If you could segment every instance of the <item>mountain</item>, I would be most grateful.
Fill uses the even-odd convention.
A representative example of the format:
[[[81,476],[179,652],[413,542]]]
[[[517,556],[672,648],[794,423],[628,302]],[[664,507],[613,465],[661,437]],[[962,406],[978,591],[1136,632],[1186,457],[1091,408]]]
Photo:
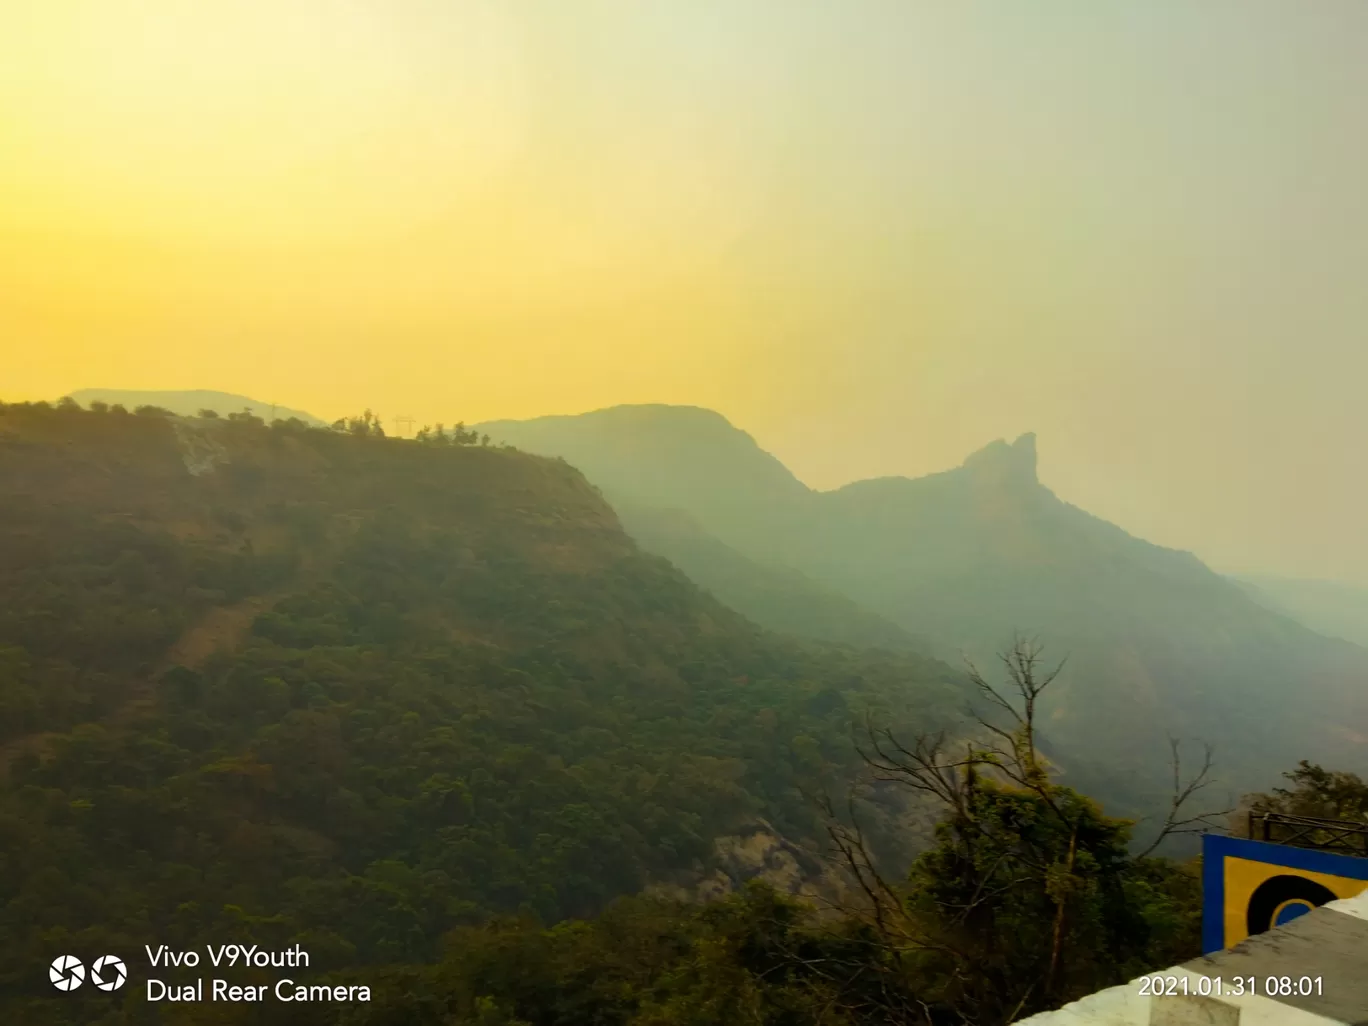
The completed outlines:
[[[323,421],[309,413],[229,393],[205,390],[140,390],[102,389],[81,389],[70,394],[70,398],[85,406],[93,402],[102,402],[109,405],[119,404],[131,411],[143,406],[155,406],[182,416],[194,416],[204,409],[212,410],[221,416],[247,411],[267,421],[295,418],[310,426],[319,427],[326,426]]]
[[[790,568],[760,564],[706,532],[688,513],[619,503],[616,508],[626,530],[644,549],[663,556],[724,603],[764,627],[797,636],[862,647],[902,650],[925,650],[928,646],[888,619],[866,609],[844,595]]]
[[[812,493],[778,460],[715,411],[694,407],[653,404],[620,406],[576,416],[549,416],[526,421],[493,421],[478,425],[474,429],[527,452],[560,457],[582,470],[614,503],[631,502],[639,506],[687,511],[719,538],[742,549],[763,548],[764,525],[786,517]]]
[[[966,696],[964,676],[927,657],[806,644],[761,630],[634,543],[597,491],[570,465],[513,450],[405,440],[276,424],[36,404],[0,406],[0,965],[0,1007],[7,1022],[89,1022],[106,1013],[105,996],[87,987],[58,1008],[36,968],[69,951],[130,953],[163,943],[180,950],[249,938],[271,947],[300,941],[322,969],[431,961],[449,930],[503,913],[553,921],[596,912],[615,896],[654,886],[717,891],[770,867],[792,888],[821,885],[820,868],[806,852],[822,827],[802,789],[847,781],[858,766],[849,731],[868,711],[907,732],[956,722]]]
[[[551,416],[528,421],[496,421],[479,425],[474,429],[524,451],[559,457],[585,470],[608,497],[629,531],[645,548],[667,558],[727,604],[765,627],[822,640],[877,647],[907,648],[916,644],[908,632],[849,598],[790,568],[750,558],[718,535],[753,549],[764,547],[756,528],[788,516],[813,494],[776,459],[719,414],[706,409],[655,404],[618,407],[579,416]],[[716,534],[703,527],[699,518],[705,518]]]
[[[1068,666],[1047,695],[1045,730],[1069,778],[1128,812],[1153,811],[1168,787],[1168,736],[1204,740],[1215,745],[1222,786],[1238,791],[1268,788],[1283,768],[1309,756],[1354,769],[1368,760],[1368,651],[1320,635],[1253,600],[1243,588],[1208,569],[1195,555],[1152,545],[1059,499],[1038,480],[1035,436],[992,443],[952,470],[917,479],[893,477],[861,481],[827,493],[806,489],[753,441],[714,414],[666,407],[624,407],[583,416],[483,426],[490,436],[572,461],[614,502],[678,507],[694,517],[704,530],[750,559],[798,572],[931,643],[938,656],[988,661],[1017,631],[1038,636]]]
[[[1368,587],[1340,581],[1311,580],[1264,576],[1244,576],[1234,578],[1257,601],[1271,609],[1292,617],[1319,633],[1353,642],[1368,648]]]

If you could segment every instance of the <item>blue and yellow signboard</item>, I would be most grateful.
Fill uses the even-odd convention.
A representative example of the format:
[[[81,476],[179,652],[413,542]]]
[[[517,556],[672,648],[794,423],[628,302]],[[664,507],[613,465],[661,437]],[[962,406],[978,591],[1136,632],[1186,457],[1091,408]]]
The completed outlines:
[[[1353,896],[1368,888],[1368,859],[1267,842],[1206,834],[1203,847],[1203,950],[1208,954],[1234,946],[1249,937],[1286,922],[1329,901]]]

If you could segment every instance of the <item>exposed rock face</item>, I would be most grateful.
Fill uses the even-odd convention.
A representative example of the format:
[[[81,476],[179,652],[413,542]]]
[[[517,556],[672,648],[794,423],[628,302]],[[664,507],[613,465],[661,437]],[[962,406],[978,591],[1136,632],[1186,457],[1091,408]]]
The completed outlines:
[[[794,894],[802,893],[805,889],[807,876],[801,862],[813,862],[798,849],[772,831],[767,824],[759,824],[754,832],[749,834],[725,836],[717,839],[715,847],[722,866],[704,885],[721,876],[727,881],[731,889],[752,879],[760,878],[779,890]]]
[[[171,423],[182,458],[189,473],[196,477],[211,473],[217,465],[229,462],[228,451],[214,435],[214,420],[194,421],[175,417]]]
[[[697,866],[696,872],[674,882],[652,888],[657,893],[692,900],[717,900],[740,889],[753,880],[763,882],[781,892],[813,902],[819,909],[860,904],[862,900],[839,864],[828,860],[829,851],[811,848],[782,836],[770,823],[760,820],[733,834],[716,838],[711,868]],[[943,811],[927,796],[901,788],[884,786],[868,793],[870,800],[862,811],[869,843],[889,880],[902,879],[914,857],[934,844],[934,829]]]
[[[752,881],[761,881],[783,893],[827,903],[838,900],[846,889],[838,873],[816,856],[784,838],[767,822],[759,821],[738,833],[717,838],[714,843],[714,864],[710,871],[699,865],[696,872],[669,884],[658,884],[649,890],[663,896],[695,901],[707,901],[719,899],[737,891]]]

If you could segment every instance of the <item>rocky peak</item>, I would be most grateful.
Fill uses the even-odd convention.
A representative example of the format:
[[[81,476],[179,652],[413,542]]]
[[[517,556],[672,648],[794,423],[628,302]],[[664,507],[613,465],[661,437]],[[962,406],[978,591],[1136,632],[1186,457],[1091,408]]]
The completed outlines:
[[[978,475],[1021,484],[1038,485],[1036,437],[1034,433],[1027,433],[1020,436],[1015,442],[1009,443],[1002,439],[997,440],[968,457],[963,464],[964,469]]]

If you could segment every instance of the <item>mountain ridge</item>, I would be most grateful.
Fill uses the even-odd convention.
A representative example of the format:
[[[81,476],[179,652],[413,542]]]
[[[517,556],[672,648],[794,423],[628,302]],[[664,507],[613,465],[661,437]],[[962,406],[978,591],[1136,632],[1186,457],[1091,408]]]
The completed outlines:
[[[574,423],[532,420],[502,439],[570,459],[613,501],[684,508],[709,532],[750,559],[798,571],[933,644],[934,655],[987,660],[1018,631],[1039,636],[1070,663],[1048,697],[1045,729],[1062,752],[1062,765],[1124,765],[1135,786],[1128,795],[1104,787],[1100,793],[1139,813],[1154,808],[1165,788],[1162,764],[1169,734],[1210,739],[1220,751],[1226,784],[1241,790],[1266,789],[1285,766],[1320,753],[1352,768],[1368,762],[1368,748],[1346,736],[1341,726],[1368,713],[1368,651],[1325,638],[1287,614],[1271,610],[1187,551],[1156,545],[1061,499],[1038,478],[1038,439],[1031,433],[991,442],[951,469],[917,478],[891,476],[855,482],[829,491],[755,492],[736,468],[755,440],[736,445],[711,481],[693,466],[685,488],[670,473],[672,451],[688,443],[653,449],[638,431],[631,465],[586,444],[562,444],[561,433]],[[698,439],[689,452],[696,465],[707,458]],[[652,475],[634,475],[631,466],[652,464]],[[614,422],[611,410],[595,414],[600,426]],[[654,433],[668,433],[668,417],[659,418]]]
[[[144,390],[89,388],[69,393],[69,398],[83,405],[101,401],[109,405],[120,404],[131,411],[140,406],[156,406],[181,416],[194,416],[204,409],[212,410],[222,417],[246,411],[267,420],[296,418],[311,426],[318,427],[326,426],[324,421],[305,411],[265,402],[240,395],[212,390]]]

